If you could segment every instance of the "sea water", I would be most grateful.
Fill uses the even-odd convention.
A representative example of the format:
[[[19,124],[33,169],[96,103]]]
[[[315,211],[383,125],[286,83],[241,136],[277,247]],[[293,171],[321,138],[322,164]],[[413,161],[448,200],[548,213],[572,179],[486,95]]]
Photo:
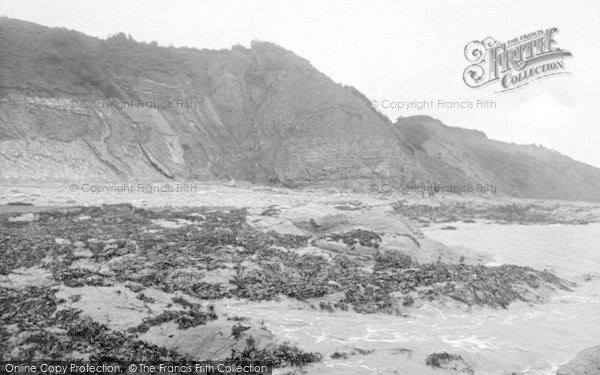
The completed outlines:
[[[461,355],[475,370],[475,374],[517,374],[536,375],[555,374],[556,368],[587,347],[600,344],[600,224],[578,225],[510,225],[453,223],[457,230],[443,230],[438,226],[424,229],[427,236],[451,246],[464,246],[491,254],[496,264],[509,263],[551,270],[560,276],[578,282],[572,292],[558,291],[544,304],[514,303],[507,309],[495,309],[488,307],[465,309],[428,306],[411,310],[408,318],[379,314],[365,315],[348,312],[327,313],[295,308],[276,302],[251,303],[228,302],[227,310],[246,316],[262,319],[267,327],[281,340],[289,340],[306,350],[319,351],[325,356],[322,362],[307,369],[308,374],[443,374],[452,372],[425,367],[425,358],[429,353],[445,351]],[[328,357],[335,351],[348,352],[354,348],[374,350],[371,354],[360,354],[338,359]],[[584,274],[592,274],[588,281],[584,281]]]

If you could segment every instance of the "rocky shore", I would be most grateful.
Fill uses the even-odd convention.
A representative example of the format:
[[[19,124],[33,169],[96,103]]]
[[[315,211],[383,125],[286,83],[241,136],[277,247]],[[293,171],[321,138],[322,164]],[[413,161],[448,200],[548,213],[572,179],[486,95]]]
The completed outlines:
[[[598,346],[590,347],[579,353],[574,359],[559,367],[556,375],[591,375],[600,374],[600,345]]]
[[[278,340],[259,322],[228,314],[215,308],[214,302],[223,299],[258,301],[289,299],[298,301],[300,308],[334,312],[381,313],[406,316],[416,307],[428,304],[506,308],[515,301],[538,302],[554,290],[568,290],[574,285],[547,271],[512,265],[489,267],[434,243],[394,215],[393,210],[368,209],[356,210],[335,209],[346,214],[315,216],[304,211],[273,207],[259,210],[227,207],[205,207],[153,210],[121,204],[9,213],[0,215],[0,316],[3,322],[0,331],[3,359],[77,358],[104,358],[132,360],[226,358],[269,361],[278,366],[301,366],[321,359],[323,355]],[[194,331],[194,346],[164,343],[175,334],[184,335]],[[363,216],[378,219],[379,225],[360,225]],[[103,305],[94,310],[96,299],[104,300]],[[397,221],[394,225],[384,224],[384,218]]]
[[[433,223],[463,222],[470,223],[482,221],[503,224],[576,224],[583,225],[600,221],[600,205],[579,204],[575,202],[523,201],[506,199],[502,200],[472,200],[455,197],[450,199],[437,201],[433,200],[423,200],[419,202],[407,199],[397,201],[393,205],[396,210],[413,221],[422,225]]]

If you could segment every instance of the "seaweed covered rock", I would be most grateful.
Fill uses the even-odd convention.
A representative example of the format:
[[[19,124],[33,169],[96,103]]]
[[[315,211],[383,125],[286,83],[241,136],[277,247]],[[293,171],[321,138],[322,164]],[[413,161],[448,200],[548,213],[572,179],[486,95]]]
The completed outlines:
[[[447,298],[469,305],[486,305],[505,308],[514,301],[537,301],[536,292],[551,288],[569,290],[570,284],[548,272],[520,266],[485,267],[480,265],[432,263],[418,264],[400,251],[380,248],[381,234],[363,228],[339,233],[317,234],[316,238],[343,243],[349,247],[359,247],[359,254],[348,254],[295,251],[308,245],[308,237],[259,231],[246,223],[247,209],[203,207],[154,211],[122,204],[92,207],[79,207],[39,213],[39,219],[25,225],[0,226],[0,273],[8,274],[18,267],[38,266],[51,271],[54,281],[70,287],[125,285],[136,285],[136,289],[153,288],[169,293],[182,292],[201,299],[216,299],[239,297],[254,300],[270,300],[285,296],[299,300],[318,299],[313,304],[329,311],[352,309],[365,313],[379,312],[398,313],[398,309],[410,307],[420,299],[426,301]],[[6,222],[14,214],[1,214],[0,221]]]
[[[206,323],[217,319],[217,315],[214,310],[210,305],[207,311],[203,311],[196,306],[186,310],[169,310],[165,311],[159,315],[151,318],[146,319],[138,326],[129,330],[132,332],[146,332],[150,327],[172,321],[176,323],[179,329],[185,329],[201,325],[205,325]]]
[[[229,359],[238,362],[246,362],[253,361],[271,364],[273,367],[302,366],[315,362],[321,361],[323,357],[320,353],[306,352],[288,343],[281,344],[272,349],[259,349],[255,347],[250,339],[247,346],[244,350],[233,350]]]
[[[349,232],[339,233],[333,233],[326,236],[326,239],[333,241],[341,241],[347,245],[352,247],[358,244],[362,246],[367,247],[378,248],[382,238],[380,234],[372,231],[361,229],[356,229]]]
[[[374,256],[375,263],[374,271],[378,271],[388,269],[401,269],[410,267],[412,263],[412,259],[408,256],[397,251],[390,250],[386,250],[382,252],[377,252]]]
[[[67,308],[57,308],[63,302],[56,298],[54,289],[33,287],[17,291],[0,287],[0,315],[3,321],[0,338],[4,360],[16,359],[20,360],[61,359],[72,359],[73,352],[92,361],[105,361],[109,360],[120,361],[177,360],[183,357],[164,348],[140,341],[134,336],[111,330],[107,327],[94,321],[88,317],[82,316],[81,311]],[[5,327],[12,327],[10,331]]]
[[[425,361],[426,365],[431,367],[443,369],[447,369],[459,372],[462,372],[470,375],[474,375],[474,371],[466,362],[460,355],[447,353],[448,352],[442,352],[440,353],[433,353],[428,356]]]

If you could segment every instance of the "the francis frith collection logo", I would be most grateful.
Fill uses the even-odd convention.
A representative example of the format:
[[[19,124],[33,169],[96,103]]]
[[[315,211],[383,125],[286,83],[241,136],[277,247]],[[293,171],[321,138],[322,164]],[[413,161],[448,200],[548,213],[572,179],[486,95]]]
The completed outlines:
[[[497,91],[507,91],[522,87],[542,78],[568,73],[565,64],[565,58],[572,56],[571,52],[559,48],[555,39],[558,29],[553,28],[538,30],[509,40],[505,42],[500,42],[491,37],[486,38],[480,41],[473,41],[466,45],[464,52],[466,58],[471,64],[464,70],[463,79],[467,86],[475,88],[490,84],[499,84],[501,88]]]

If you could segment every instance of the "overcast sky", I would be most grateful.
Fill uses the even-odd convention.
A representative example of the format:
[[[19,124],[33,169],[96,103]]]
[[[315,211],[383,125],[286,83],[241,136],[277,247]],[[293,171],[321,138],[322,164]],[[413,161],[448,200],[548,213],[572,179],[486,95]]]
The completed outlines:
[[[120,31],[142,41],[157,41],[162,45],[220,49],[239,44],[247,46],[255,39],[274,42],[309,60],[314,66],[337,82],[354,86],[374,100],[408,101],[417,100],[471,101],[491,99],[497,103],[497,109],[480,110],[474,109],[383,110],[391,118],[427,113],[450,125],[482,130],[491,138],[518,143],[543,145],[581,161],[600,167],[600,40],[600,1],[520,1],[352,1],[348,0],[332,1],[319,0],[187,1],[148,0],[140,1],[58,1],[0,0],[0,14],[49,26],[61,26],[103,38]],[[566,60],[566,67],[572,74],[548,78],[512,92],[495,93],[499,87],[472,89],[463,84],[462,75],[468,64],[463,54],[466,43],[492,36],[502,42],[536,30],[557,27],[560,31],[555,38],[559,46],[572,52],[574,57]]]

